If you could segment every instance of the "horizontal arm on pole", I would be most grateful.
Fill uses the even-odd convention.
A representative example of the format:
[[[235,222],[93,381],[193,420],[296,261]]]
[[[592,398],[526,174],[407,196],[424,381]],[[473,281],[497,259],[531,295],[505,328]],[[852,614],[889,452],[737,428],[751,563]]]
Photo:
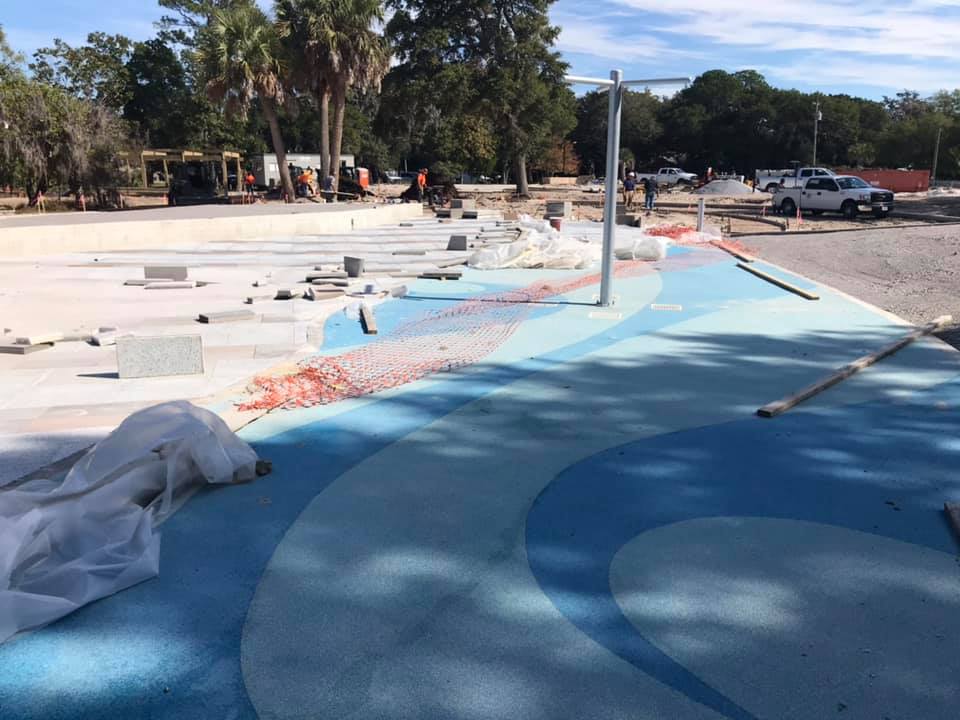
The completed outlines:
[[[692,82],[692,78],[688,77],[681,77],[677,78],[665,78],[647,79],[623,81],[622,85],[641,85],[645,86],[666,85],[676,85],[680,84],[687,85]]]
[[[592,78],[583,76],[575,76],[569,75],[565,77],[565,82],[568,84],[586,84],[598,86],[610,87],[614,85],[613,81],[609,79]]]

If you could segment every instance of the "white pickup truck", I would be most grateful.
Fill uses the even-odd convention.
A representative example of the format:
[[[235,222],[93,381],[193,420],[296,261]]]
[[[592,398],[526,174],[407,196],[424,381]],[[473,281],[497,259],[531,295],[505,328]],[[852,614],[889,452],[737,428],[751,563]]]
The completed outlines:
[[[668,167],[664,168],[660,168],[657,173],[637,173],[637,182],[641,182],[644,178],[651,177],[655,179],[659,185],[675,185],[679,184],[692,185],[696,183],[697,179],[697,175],[692,173],[688,173],[679,168],[673,167]]]
[[[774,192],[781,187],[790,188],[802,186],[805,181],[812,177],[830,177],[835,175],[834,171],[821,167],[805,167],[796,169],[782,170],[756,170],[756,187],[770,193]]]
[[[829,176],[808,178],[802,188],[781,188],[773,195],[773,205],[786,216],[795,216],[798,209],[802,212],[808,211],[815,215],[825,212],[839,212],[849,219],[853,219],[862,211],[872,212],[875,217],[886,217],[893,208],[895,193],[881,188],[876,188],[858,177],[852,176]]]

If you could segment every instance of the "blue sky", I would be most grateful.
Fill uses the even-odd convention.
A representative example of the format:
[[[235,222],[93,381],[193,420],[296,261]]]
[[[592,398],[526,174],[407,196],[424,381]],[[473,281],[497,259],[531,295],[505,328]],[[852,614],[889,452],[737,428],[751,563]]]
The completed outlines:
[[[713,67],[731,71],[747,68],[759,69],[774,86],[845,93],[877,98],[908,88],[927,93],[960,87],[960,0],[779,0],[585,0],[559,0],[552,9],[552,21],[564,28],[558,44],[574,73],[606,76],[612,67],[622,67],[627,77],[694,76]],[[5,26],[11,45],[28,54],[58,37],[77,44],[92,30],[126,34],[138,40],[151,36],[154,22],[163,13],[154,0],[47,0],[40,5],[1,0],[0,23]]]

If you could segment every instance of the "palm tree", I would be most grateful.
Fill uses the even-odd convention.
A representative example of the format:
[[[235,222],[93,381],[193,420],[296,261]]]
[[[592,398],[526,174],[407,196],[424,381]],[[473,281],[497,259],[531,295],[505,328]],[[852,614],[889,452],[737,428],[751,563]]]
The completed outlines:
[[[330,79],[336,69],[330,65],[327,50],[333,40],[331,4],[328,0],[276,0],[275,7],[279,29],[288,54],[288,60],[292,79],[297,88],[313,95],[319,107],[321,126],[321,177],[325,178],[330,172],[330,144],[329,121]]]
[[[224,9],[215,10],[201,32],[198,53],[207,81],[206,90],[209,97],[216,102],[225,101],[227,113],[245,117],[254,101],[258,101],[269,126],[283,189],[289,199],[295,198],[294,190],[287,163],[285,147],[279,124],[279,109],[288,97],[285,89],[286,71],[280,38],[276,27],[259,8],[252,3],[241,2]]]
[[[277,16],[289,45],[298,55],[293,64],[299,68],[297,75],[317,98],[321,117],[321,150],[324,175],[331,173],[335,178],[335,190],[339,185],[339,159],[341,152],[347,92],[352,88],[360,90],[378,89],[389,66],[389,54],[384,39],[372,29],[374,22],[383,22],[383,8],[380,0],[277,0]],[[332,128],[328,119],[331,100],[334,114]]]

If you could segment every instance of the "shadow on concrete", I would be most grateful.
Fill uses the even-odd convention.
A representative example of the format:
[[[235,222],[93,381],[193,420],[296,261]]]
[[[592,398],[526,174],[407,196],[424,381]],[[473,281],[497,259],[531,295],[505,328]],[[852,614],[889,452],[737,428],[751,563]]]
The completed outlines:
[[[851,716],[875,717],[848,638],[875,644],[879,627],[893,633],[902,619],[872,615],[893,587],[907,583],[917,600],[955,606],[948,576],[905,574],[905,566],[880,555],[839,594],[856,592],[863,603],[861,624],[818,641],[820,675],[799,677],[773,653],[761,673],[734,645],[748,641],[754,649],[803,643],[830,608],[804,605],[809,584],[790,586],[792,575],[770,577],[760,564],[713,570],[712,586],[751,588],[745,612],[715,613],[708,629],[679,602],[711,566],[698,557],[674,568],[684,583],[666,589],[678,602],[633,597],[633,608],[659,618],[680,637],[697,641],[688,654],[667,655],[626,620],[610,591],[609,573],[614,554],[641,531],[696,517],[752,515],[767,501],[778,516],[856,529],[947,553],[958,550],[937,512],[945,499],[959,499],[960,386],[956,383],[910,396],[928,378],[960,375],[959,355],[927,346],[906,351],[798,411],[774,420],[754,418],[753,410],[890,341],[892,335],[860,329],[780,338],[739,334],[693,334],[668,329],[648,336],[671,340],[674,350],[640,360],[628,352],[555,362],[535,358],[516,366],[476,365],[421,388],[378,398],[316,423],[308,410],[289,413],[294,428],[254,445],[275,471],[252,485],[204,490],[164,526],[160,577],[79,611],[55,625],[0,647],[0,702],[5,718],[257,717],[248,695],[273,694],[269,717],[484,718],[638,717],[706,718],[764,716],[735,686],[705,670],[722,665],[783,698],[784,717],[822,717],[818,705],[792,706],[797,682],[853,690],[826,696],[851,708]],[[883,656],[883,696],[892,708],[915,703],[932,719],[955,707],[931,658],[950,671],[957,660],[921,644],[893,643]],[[240,643],[247,621],[267,639],[244,681]],[[247,619],[257,585],[268,580],[276,603],[270,618]],[[296,523],[297,543],[266,569],[288,531],[315,497],[320,516]],[[562,495],[564,512],[532,517],[563,484],[581,487],[581,495]],[[845,559],[842,545],[823,562],[861,567],[862,553]],[[757,610],[788,598],[792,621]],[[924,607],[906,605],[910,628],[922,625]],[[633,654],[638,638],[661,655]],[[687,549],[723,553],[706,540]],[[403,453],[385,453],[401,439]],[[529,525],[543,519],[534,538]]]

